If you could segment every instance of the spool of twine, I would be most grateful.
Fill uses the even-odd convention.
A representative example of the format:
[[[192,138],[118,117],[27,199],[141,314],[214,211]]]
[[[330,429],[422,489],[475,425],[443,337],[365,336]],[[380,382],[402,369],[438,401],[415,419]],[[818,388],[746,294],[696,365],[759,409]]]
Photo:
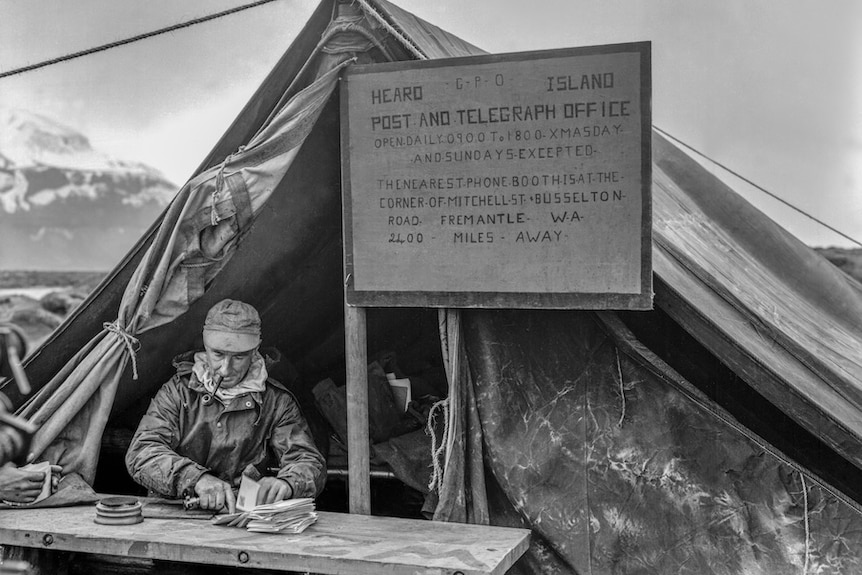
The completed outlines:
[[[110,525],[131,525],[143,522],[142,505],[137,498],[129,496],[115,496],[101,499],[96,505],[96,515],[94,521],[99,524]]]

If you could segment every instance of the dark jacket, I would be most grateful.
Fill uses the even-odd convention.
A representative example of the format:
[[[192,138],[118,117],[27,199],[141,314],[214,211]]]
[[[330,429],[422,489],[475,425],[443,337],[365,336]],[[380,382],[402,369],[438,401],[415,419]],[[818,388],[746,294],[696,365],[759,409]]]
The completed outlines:
[[[293,497],[314,497],[322,491],[326,479],[325,461],[315,445],[308,427],[293,396],[278,382],[268,378],[265,391],[245,394],[235,398],[227,405],[212,397],[191,372],[192,361],[176,361],[177,374],[159,390],[141,421],[126,454],[126,466],[133,479],[154,492],[170,497],[179,497],[193,492],[195,485],[203,473],[209,473],[237,487],[243,474],[256,478],[272,474],[265,472],[270,465],[278,468],[277,477],[286,481],[293,490]]]

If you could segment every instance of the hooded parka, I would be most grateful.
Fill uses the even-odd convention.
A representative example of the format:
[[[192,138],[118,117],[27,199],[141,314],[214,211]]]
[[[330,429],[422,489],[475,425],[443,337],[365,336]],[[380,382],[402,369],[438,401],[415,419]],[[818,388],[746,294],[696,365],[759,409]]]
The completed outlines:
[[[264,391],[247,393],[234,398],[225,404],[207,391],[192,371],[194,354],[186,354],[175,360],[177,374],[162,387],[153,399],[133,438],[126,456],[126,466],[133,479],[157,494],[174,498],[193,494],[195,485],[203,474],[209,473],[236,487],[244,474],[256,479],[273,473],[269,469],[276,468],[275,476],[287,482],[292,490],[292,497],[314,497],[322,491],[326,479],[325,460],[314,444],[309,428],[292,394],[274,379],[268,377]]]

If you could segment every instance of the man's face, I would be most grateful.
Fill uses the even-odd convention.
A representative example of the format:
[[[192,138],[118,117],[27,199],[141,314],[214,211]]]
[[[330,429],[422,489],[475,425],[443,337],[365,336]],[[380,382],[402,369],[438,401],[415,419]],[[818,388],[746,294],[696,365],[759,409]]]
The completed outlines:
[[[212,371],[214,377],[219,374],[223,377],[221,388],[227,389],[235,386],[241,382],[247,373],[250,367],[255,349],[243,352],[233,352],[210,347],[205,347],[209,365]]]

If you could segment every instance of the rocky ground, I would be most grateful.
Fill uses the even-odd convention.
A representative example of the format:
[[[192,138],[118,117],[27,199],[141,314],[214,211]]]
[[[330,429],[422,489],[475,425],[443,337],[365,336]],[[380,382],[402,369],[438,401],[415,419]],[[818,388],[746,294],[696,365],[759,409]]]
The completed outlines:
[[[104,276],[105,272],[44,272],[0,271],[0,289],[4,295],[0,295],[0,323],[5,322],[13,323],[22,330],[27,337],[31,349],[41,344],[72,310],[83,302],[87,296],[98,284]],[[47,288],[48,293],[39,299],[26,295],[26,288],[32,288],[36,286]],[[23,293],[13,293],[15,289],[22,289]]]

